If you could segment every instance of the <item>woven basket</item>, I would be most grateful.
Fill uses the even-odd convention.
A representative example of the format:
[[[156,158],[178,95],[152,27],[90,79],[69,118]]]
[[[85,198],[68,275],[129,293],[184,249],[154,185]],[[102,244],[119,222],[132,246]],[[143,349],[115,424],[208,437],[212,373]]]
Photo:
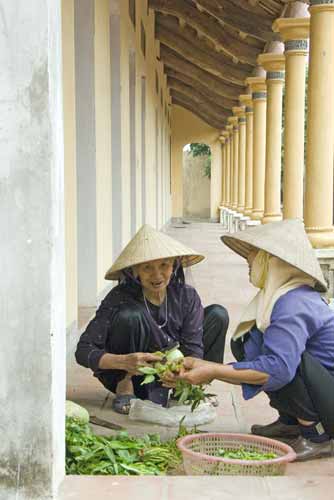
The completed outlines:
[[[177,441],[177,445],[183,456],[183,462],[185,471],[187,475],[226,475],[271,476],[284,474],[287,463],[292,461],[296,458],[296,454],[291,447],[281,442],[272,439],[256,436],[241,434],[215,433],[204,433],[191,435],[181,438]],[[260,460],[240,460],[224,458],[215,456],[220,449],[239,449],[241,446],[253,451],[262,453],[273,452],[277,455],[277,458],[259,461]]]

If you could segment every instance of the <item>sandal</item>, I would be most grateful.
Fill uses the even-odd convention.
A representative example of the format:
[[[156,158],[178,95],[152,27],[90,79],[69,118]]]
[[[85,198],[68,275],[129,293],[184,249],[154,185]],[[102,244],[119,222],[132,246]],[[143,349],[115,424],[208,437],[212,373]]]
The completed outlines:
[[[121,414],[128,415],[130,410],[130,401],[133,399],[137,399],[135,395],[131,394],[118,394],[120,395],[116,395],[112,402],[112,409],[116,412]]]

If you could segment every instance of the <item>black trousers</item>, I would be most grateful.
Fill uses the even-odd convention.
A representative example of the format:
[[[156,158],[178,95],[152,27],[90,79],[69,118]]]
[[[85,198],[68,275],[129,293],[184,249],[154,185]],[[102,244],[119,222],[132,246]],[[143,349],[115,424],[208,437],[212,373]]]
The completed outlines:
[[[267,393],[272,407],[278,410],[279,414],[302,419],[308,421],[321,421],[326,431],[329,435],[334,436],[334,376],[315,358],[308,353],[304,352],[295,376],[292,381],[277,391]],[[235,342],[231,340],[231,348],[234,355],[238,361],[242,361],[244,357],[243,340]]]
[[[110,352],[117,354],[122,354],[132,352],[149,352],[150,332],[149,325],[146,323],[145,318],[140,312],[129,309],[124,313],[118,316],[109,348]],[[227,310],[222,305],[209,305],[204,310],[203,336],[204,354],[204,359],[210,361],[219,363],[223,363],[225,344],[225,339],[229,322],[229,318]],[[112,392],[116,391],[117,384],[124,378],[125,372],[121,370],[104,370],[96,374],[100,381],[106,388]],[[148,393],[149,387],[140,385],[143,378],[142,376],[133,376],[133,382],[135,395],[139,398],[155,400]]]

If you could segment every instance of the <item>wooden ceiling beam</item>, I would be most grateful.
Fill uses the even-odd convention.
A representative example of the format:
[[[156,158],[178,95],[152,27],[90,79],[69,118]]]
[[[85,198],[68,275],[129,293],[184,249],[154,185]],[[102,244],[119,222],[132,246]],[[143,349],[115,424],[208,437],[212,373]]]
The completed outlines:
[[[209,115],[213,119],[220,123],[227,119],[228,116],[231,116],[231,113],[225,112],[227,111],[221,112],[217,111],[216,107],[209,102],[204,100],[201,96],[185,93],[175,89],[170,89],[171,95],[188,101],[192,103],[193,105]]]
[[[241,0],[227,0],[230,4],[234,5],[237,9],[242,9],[248,13],[251,14],[260,16],[259,19],[260,23],[263,18],[270,19],[272,18],[267,15],[266,16],[266,11],[262,8],[259,6],[257,1]],[[224,4],[226,0],[217,0],[217,3],[222,4]],[[274,20],[273,18],[272,21]]]
[[[214,92],[230,99],[238,99],[240,94],[245,92],[244,91],[240,92],[240,87],[229,84],[218,78],[210,74],[193,64],[189,62],[165,45],[161,44],[160,47],[160,57],[163,63],[170,68],[185,74],[213,89]]]
[[[191,98],[199,104],[203,104],[205,107],[209,106],[220,116],[228,117],[231,113],[231,110],[220,106],[215,99],[210,96],[211,95],[201,93],[199,90],[184,83],[174,78],[168,77],[167,80],[167,84],[169,88],[177,91],[190,98]]]
[[[185,74],[179,72],[169,67],[165,67],[165,74],[169,77],[184,83],[187,85],[196,89],[203,94],[209,96],[210,100],[214,100],[218,105],[225,109],[230,110],[234,107],[239,105],[239,101],[236,99],[229,99],[220,95],[213,91],[212,87],[209,87],[201,82],[198,81]]]
[[[221,50],[235,61],[240,61],[255,66],[257,57],[261,50],[251,46],[239,38],[235,38],[226,32],[219,22],[206,13],[198,11],[194,4],[189,3],[184,0],[149,0],[149,7],[157,11],[174,16],[183,20],[188,24],[211,40],[219,50]]]
[[[237,65],[235,66],[226,63],[226,57],[214,51],[205,48],[205,42],[197,39],[192,35],[192,43],[188,39],[182,36],[182,31],[176,28],[171,26],[171,22],[169,27],[163,25],[158,22],[156,26],[156,37],[165,45],[172,49],[190,62],[198,66],[204,70],[226,81],[239,86],[244,86],[244,82],[246,78],[250,73],[238,69]],[[187,27],[183,31],[187,33]],[[178,32],[181,31],[181,37]],[[202,44],[203,48],[199,48]],[[188,37],[190,38],[188,31]]]
[[[221,0],[218,2],[215,0],[195,0],[197,6],[201,6],[204,10],[221,22],[228,25],[237,31],[241,32],[265,42],[272,40],[273,32],[271,27],[272,21],[264,16],[259,19],[259,16],[251,12],[245,10],[241,7],[238,8],[228,0]]]
[[[210,126],[218,130],[222,130],[227,123],[224,121],[218,121],[210,116],[203,110],[190,101],[184,98],[178,96],[172,95],[172,104],[178,105],[186,109],[192,113]]]

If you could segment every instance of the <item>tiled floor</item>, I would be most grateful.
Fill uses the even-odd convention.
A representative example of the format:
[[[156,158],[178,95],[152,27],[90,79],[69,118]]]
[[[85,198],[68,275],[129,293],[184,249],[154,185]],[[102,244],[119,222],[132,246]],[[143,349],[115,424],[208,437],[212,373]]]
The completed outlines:
[[[97,477],[91,478],[67,477],[63,486],[61,500],[74,499],[86,500],[93,494],[99,494],[100,499],[108,498],[112,495],[121,495],[125,498],[139,498],[168,500],[189,499],[247,498],[252,498],[315,500],[334,498],[328,495],[328,487],[334,487],[334,459],[323,459],[304,463],[289,464],[287,468],[287,477],[277,478],[234,478],[230,477],[216,478],[197,477],[143,478]],[[193,268],[186,276],[187,280],[196,286],[204,305],[215,303],[222,304],[228,309],[230,316],[229,336],[238,320],[241,310],[255,293],[255,289],[249,284],[247,264],[219,241],[222,231],[220,224],[192,222],[191,224],[168,227],[167,233],[207,256],[206,260]],[[200,428],[224,432],[248,432],[252,423],[268,423],[277,417],[275,411],[269,407],[266,396],[262,394],[249,401],[244,401],[239,387],[214,381],[212,389],[218,395],[220,403],[215,422]],[[128,417],[116,414],[111,409],[111,399],[107,392],[87,369],[73,365],[68,375],[68,398],[85,406],[91,413],[119,424],[127,428],[129,432],[138,435],[148,432],[160,432],[164,438],[176,434],[176,429],[129,421]],[[226,361],[233,360],[229,350],[226,354]],[[106,432],[103,428],[96,427],[95,432]],[[280,492],[275,490],[278,484]]]

